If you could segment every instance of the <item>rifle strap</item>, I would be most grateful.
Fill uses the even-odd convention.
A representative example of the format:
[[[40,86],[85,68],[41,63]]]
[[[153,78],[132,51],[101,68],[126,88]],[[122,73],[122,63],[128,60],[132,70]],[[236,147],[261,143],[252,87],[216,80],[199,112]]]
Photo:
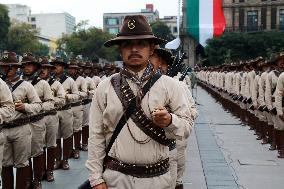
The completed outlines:
[[[19,80],[12,88],[11,92],[12,91],[13,92],[16,88],[17,90],[17,87],[25,80]]]

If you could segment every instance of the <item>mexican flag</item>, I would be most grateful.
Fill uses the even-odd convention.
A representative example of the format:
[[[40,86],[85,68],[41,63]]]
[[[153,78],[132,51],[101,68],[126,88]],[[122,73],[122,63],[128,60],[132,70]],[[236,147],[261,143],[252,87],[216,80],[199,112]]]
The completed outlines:
[[[186,8],[187,26],[187,30],[188,34],[192,36],[194,38],[203,46],[205,46],[206,42],[206,40],[211,38],[221,36],[224,31],[226,26],[226,22],[223,11],[222,4],[222,0],[186,0]]]

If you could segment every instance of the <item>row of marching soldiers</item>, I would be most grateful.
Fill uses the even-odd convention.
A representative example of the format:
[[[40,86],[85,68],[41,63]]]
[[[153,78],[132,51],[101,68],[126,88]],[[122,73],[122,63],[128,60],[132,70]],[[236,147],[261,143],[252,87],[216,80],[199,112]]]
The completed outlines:
[[[16,168],[16,189],[42,189],[41,181],[44,179],[49,182],[54,181],[53,169],[59,169],[68,170],[70,167],[68,161],[69,158],[80,159],[80,150],[84,151],[88,151],[88,136],[89,132],[88,123],[90,103],[96,87],[100,81],[98,65],[90,62],[79,61],[75,59],[71,59],[68,64],[62,59],[58,57],[50,60],[46,57],[34,57],[30,52],[23,55],[21,62],[18,61],[16,53],[12,52],[4,52],[0,60],[1,75],[0,84],[0,130],[0,172],[2,170],[2,189],[14,189],[14,177],[13,168]],[[116,70],[110,67],[104,71],[104,75],[110,74]]]
[[[244,124],[250,126],[250,130],[254,130],[257,136],[256,140],[261,140],[261,144],[270,144],[269,150],[278,150],[278,158],[284,158],[284,116],[283,112],[284,82],[284,53],[280,53],[266,60],[261,57],[249,61],[232,64],[206,68],[199,70],[198,76],[201,86],[208,90],[229,110],[235,115],[239,117]]]

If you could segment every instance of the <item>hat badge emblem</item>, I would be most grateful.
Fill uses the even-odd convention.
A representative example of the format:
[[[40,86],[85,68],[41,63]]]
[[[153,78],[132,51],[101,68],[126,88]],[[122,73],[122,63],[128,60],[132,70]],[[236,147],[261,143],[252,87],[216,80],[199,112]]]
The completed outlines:
[[[135,24],[135,20],[129,20],[128,23],[128,27],[131,31],[132,30],[136,27]]]
[[[38,61],[41,62],[42,62],[42,58],[39,58]]]
[[[9,55],[8,54],[4,54],[3,57],[4,59],[8,59]]]
[[[28,56],[26,52],[25,54],[24,52],[23,57],[27,57]]]

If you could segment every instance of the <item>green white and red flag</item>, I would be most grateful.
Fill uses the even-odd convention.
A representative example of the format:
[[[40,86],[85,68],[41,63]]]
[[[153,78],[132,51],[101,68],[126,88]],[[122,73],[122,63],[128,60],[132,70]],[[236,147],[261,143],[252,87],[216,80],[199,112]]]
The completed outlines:
[[[221,36],[223,33],[225,29],[226,25],[226,21],[224,15],[222,4],[222,0],[186,0],[186,5],[187,27],[187,31],[189,35],[190,35],[198,41],[202,46],[206,46],[206,40],[215,37]]]

